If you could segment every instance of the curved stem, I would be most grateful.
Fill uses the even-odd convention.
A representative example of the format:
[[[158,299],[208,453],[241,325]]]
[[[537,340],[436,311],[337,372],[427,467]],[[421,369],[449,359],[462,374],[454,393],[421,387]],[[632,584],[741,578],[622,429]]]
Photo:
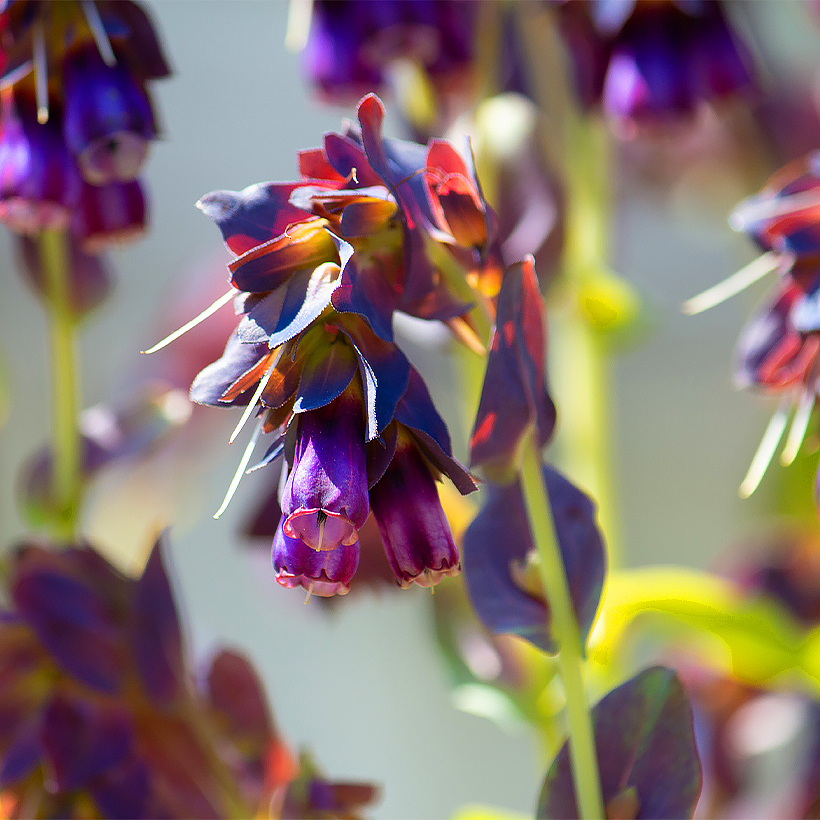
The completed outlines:
[[[40,255],[45,274],[48,295],[47,306],[49,320],[52,382],[52,493],[56,506],[57,515],[53,524],[56,536],[67,543],[74,540],[78,521],[81,490],[81,453],[78,426],[77,370],[75,333],[76,323],[71,307],[69,290],[68,251],[65,234],[60,230],[46,230],[39,235]]]
[[[586,692],[583,670],[582,642],[571,599],[569,587],[555,532],[555,528],[543,475],[539,448],[534,436],[530,435],[522,447],[521,482],[531,533],[540,559],[539,564],[542,581],[551,611],[553,630],[559,649],[557,660],[565,694],[569,749],[578,808],[582,818],[605,818],[592,719]]]

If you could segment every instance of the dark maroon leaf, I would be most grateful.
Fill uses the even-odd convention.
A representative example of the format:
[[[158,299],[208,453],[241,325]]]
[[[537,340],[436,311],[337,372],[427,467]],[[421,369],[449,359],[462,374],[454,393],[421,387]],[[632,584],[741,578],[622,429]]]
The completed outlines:
[[[162,554],[164,538],[160,537],[153,548],[140,579],[134,583],[131,616],[129,627],[131,649],[144,688],[150,698],[160,704],[168,703],[183,692],[185,678],[181,628],[171,586],[164,564]]]
[[[535,549],[530,532],[523,498],[518,481],[505,486],[489,485],[481,491],[486,494],[485,504],[464,535],[462,557],[464,575],[470,597],[477,614],[487,628],[497,634],[511,633],[523,637],[546,651],[555,652],[555,643],[551,630],[551,618],[536,565],[527,564]],[[576,617],[584,644],[592,626],[599,602],[605,573],[606,555],[602,536],[597,526],[595,506],[591,499],[553,468],[544,466],[543,473]]]
[[[504,277],[498,299],[496,324],[492,336],[485,379],[471,441],[471,466],[481,466],[492,479],[504,483],[511,479],[520,442],[530,426],[535,425],[539,443],[543,447],[552,435],[556,418],[555,407],[547,391],[545,371],[546,341],[546,318],[532,257],[508,269]]]
[[[695,741],[691,708],[688,696],[674,671],[663,667],[652,667],[642,672],[605,696],[592,710],[604,803],[613,814],[620,809],[622,817],[654,819],[692,817],[700,793],[702,776]],[[540,820],[579,818],[572,779],[568,747],[565,743],[549,770],[541,792],[536,817]],[[628,816],[622,809],[630,809]]]

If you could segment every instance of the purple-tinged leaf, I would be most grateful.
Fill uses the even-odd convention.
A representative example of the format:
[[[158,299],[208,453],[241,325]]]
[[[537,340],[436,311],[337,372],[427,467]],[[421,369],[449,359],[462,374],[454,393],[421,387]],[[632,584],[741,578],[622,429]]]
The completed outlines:
[[[375,264],[373,259],[367,267],[360,267],[359,260],[353,257],[345,265],[341,275],[339,287],[333,293],[332,302],[335,309],[341,313],[353,313],[367,320],[374,333],[386,342],[393,342],[393,314],[401,302],[401,291],[389,279],[383,266]]]
[[[304,211],[290,204],[290,196],[295,189],[310,182],[306,181],[286,184],[258,183],[239,191],[217,191],[207,194],[199,200],[196,206],[217,224],[229,249],[237,255],[244,254],[259,245],[279,237],[293,224],[305,221],[306,215]]]
[[[325,135],[324,143],[326,156],[330,165],[344,180],[352,180],[355,187],[367,187],[384,185],[383,181],[377,173],[372,169],[362,146],[348,136],[332,132]]]
[[[334,240],[326,228],[327,222],[319,219],[309,219],[290,227],[286,233],[248,251],[229,264],[233,285],[240,290],[260,293],[273,290],[285,284],[296,271],[305,268],[313,268],[327,262],[339,263]]]
[[[366,452],[368,483],[369,489],[374,486],[384,474],[396,451],[398,432],[398,427],[397,423],[390,423],[379,437],[368,442],[366,446]]]
[[[282,287],[266,295],[248,310],[241,320],[236,331],[239,340],[244,344],[267,344],[279,321],[288,288]]]
[[[367,441],[376,438],[394,418],[396,407],[407,388],[411,364],[397,346],[383,340],[374,334],[366,323],[352,317],[339,317],[339,328],[351,341],[357,354],[364,390],[367,424]]]
[[[504,277],[498,299],[497,317],[491,340],[485,379],[471,441],[471,466],[482,466],[489,477],[500,482],[508,482],[513,474],[520,444],[530,425],[535,425],[540,446],[545,446],[553,432],[556,416],[555,407],[547,391],[545,372],[546,338],[546,318],[532,257],[508,269]]]
[[[271,349],[293,338],[304,330],[321,315],[331,302],[332,294],[340,284],[339,267],[334,264],[324,264],[313,270],[307,269],[295,273],[288,284],[283,306],[274,332],[271,336],[268,343]]]
[[[516,482],[503,486],[487,484],[485,504],[464,534],[462,558],[468,591],[478,616],[488,629],[497,634],[509,633],[523,637],[547,652],[555,652],[556,646],[551,629],[551,616],[540,581],[534,547],[520,485]],[[604,580],[606,558],[604,544],[595,520],[595,506],[587,496],[553,468],[545,466],[543,472],[574,609],[584,645],[594,620]]]
[[[592,715],[604,803],[609,808],[630,806],[630,814],[617,814],[630,820],[692,817],[700,793],[702,775],[695,742],[691,707],[687,695],[674,670],[652,666],[605,696],[593,709]],[[540,820],[579,818],[572,779],[568,747],[565,743],[549,770],[541,792],[536,817]]]
[[[306,149],[298,152],[298,161],[299,173],[303,179],[326,180],[331,180],[335,182],[344,183],[346,178],[341,175],[332,167],[328,161],[324,151],[320,148],[314,149]]]
[[[57,694],[43,715],[41,739],[48,774],[60,791],[67,791],[84,787],[94,778],[116,767],[129,755],[134,737],[130,719],[124,710],[101,707],[91,702],[72,700]]]
[[[341,236],[349,238],[370,236],[384,229],[397,210],[396,203],[390,200],[373,197],[363,198],[350,204],[344,209],[341,219],[339,229]]]
[[[39,560],[39,552],[27,551],[18,567],[11,588],[12,598],[18,611],[32,627],[40,640],[54,658],[67,672],[93,688],[110,693],[117,691],[122,684],[125,673],[125,658],[123,653],[122,638],[111,603],[95,588],[71,576],[55,561]]]
[[[319,344],[305,357],[301,372],[301,377],[293,409],[295,414],[323,407],[343,393],[358,370],[358,360],[355,352],[343,336],[337,341],[329,344]]]
[[[144,689],[150,699],[160,704],[167,704],[183,693],[185,676],[181,629],[170,583],[164,564],[162,553],[164,539],[160,536],[153,548],[140,579],[134,584],[130,622],[129,626],[131,651]]]
[[[5,788],[24,779],[36,768],[40,765],[42,752],[40,737],[40,716],[36,715],[23,723],[18,729],[16,735],[10,745],[4,748],[0,760],[0,788]]]
[[[222,650],[214,659],[207,677],[207,694],[212,706],[224,723],[223,730],[235,743],[240,744],[246,749],[249,742],[252,746],[252,755],[262,757],[273,735],[273,726],[262,684],[250,662],[242,655],[234,651]]]
[[[285,444],[285,436],[280,434],[276,439],[268,448],[263,457],[262,460],[247,470],[248,473],[253,472],[271,463],[284,454]],[[277,522],[281,516],[281,510],[278,510],[278,494],[277,497],[277,512],[275,517]],[[275,529],[272,529],[270,534],[272,535]],[[255,535],[255,531],[248,534]]]
[[[250,373],[261,366],[264,372],[263,363],[270,354],[270,350],[267,344],[244,344],[235,332],[228,340],[224,353],[218,360],[210,364],[197,375],[192,384],[190,392],[191,400],[200,404],[216,406],[230,406],[247,403],[250,399],[249,391],[264,373],[259,373],[254,382],[230,399],[223,398],[229,389],[243,376]]]
[[[170,812],[157,810],[156,806],[151,804],[152,792],[151,773],[145,762],[132,758],[127,758],[95,780],[88,789],[103,816],[109,820],[129,820],[129,818],[170,816]]]

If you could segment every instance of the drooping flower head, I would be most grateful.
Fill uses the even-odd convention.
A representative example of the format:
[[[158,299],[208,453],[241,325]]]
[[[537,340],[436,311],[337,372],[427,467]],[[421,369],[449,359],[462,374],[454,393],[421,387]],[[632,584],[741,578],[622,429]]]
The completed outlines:
[[[720,0],[703,0],[644,2],[621,0],[610,2],[562,0],[558,13],[559,24],[567,45],[578,96],[585,107],[600,105],[605,113],[629,133],[640,126],[661,124],[692,117],[703,103],[721,99],[748,89],[753,85],[753,71],[749,51],[732,27]]]
[[[696,313],[715,305],[771,272],[777,272],[778,280],[771,295],[742,331],[736,353],[736,380],[739,386],[757,388],[779,397],[779,404],[740,489],[741,495],[748,496],[756,489],[786,429],[793,407],[795,411],[781,460],[785,465],[794,460],[802,444],[816,399],[820,374],[820,167],[817,151],[789,164],[769,178],[759,193],[741,202],[730,217],[732,227],[749,235],[766,253],[728,279],[689,301],[684,307],[685,312]]]
[[[157,121],[146,85],[149,81],[168,76],[169,70],[148,17],[135,2],[79,2],[42,3],[17,0],[6,4],[0,16],[0,47],[3,51],[0,89],[0,218],[16,232],[29,233],[52,227],[70,227],[84,248],[96,252],[110,243],[124,241],[142,233],[146,220],[144,196],[137,180],[151,141],[157,137]]]
[[[480,346],[469,312],[476,306],[463,298],[472,282],[479,301],[496,295],[501,277],[494,215],[484,201],[470,164],[448,143],[436,139],[428,147],[381,137],[383,107],[372,95],[358,105],[360,129],[326,135],[324,148],[300,153],[300,182],[256,185],[241,192],[216,192],[201,199],[200,207],[219,225],[229,249],[238,256],[229,264],[240,322],[222,357],[200,373],[192,387],[191,398],[203,404],[246,406],[243,422],[255,411],[259,417],[256,434],[277,433],[259,467],[283,455],[288,466],[279,500],[283,518],[274,540],[274,563],[280,583],[327,595],[347,592],[358,562],[358,533],[372,509],[399,585],[429,585],[459,569],[458,555],[435,490],[435,479],[446,474],[464,494],[476,488],[471,476],[453,459],[449,435],[422,380],[393,340],[393,314],[397,311],[446,322],[459,338]]]

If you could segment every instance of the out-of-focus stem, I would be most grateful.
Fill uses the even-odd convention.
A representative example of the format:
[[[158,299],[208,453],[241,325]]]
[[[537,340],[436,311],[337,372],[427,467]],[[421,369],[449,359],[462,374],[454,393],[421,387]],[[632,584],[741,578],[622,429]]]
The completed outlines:
[[[66,542],[74,540],[78,521],[81,491],[81,458],[78,425],[77,371],[75,330],[76,322],[70,305],[68,259],[68,252],[65,233],[60,230],[46,230],[39,235],[40,255],[45,272],[48,297],[46,301],[49,322],[52,384],[52,491],[58,514],[53,524],[55,536]]]
[[[581,819],[605,818],[592,719],[588,701],[583,673],[582,640],[572,604],[569,587],[557,539],[547,491],[543,478],[540,450],[535,437],[531,434],[522,447],[521,483],[532,537],[540,559],[539,565],[543,586],[550,606],[553,633],[559,648],[557,660],[565,694],[569,749],[577,803]]]
[[[519,27],[531,66],[534,92],[542,112],[563,131],[563,154],[566,184],[566,225],[562,280],[555,286],[567,308],[563,313],[554,308],[549,316],[552,322],[550,368],[552,387],[560,408],[559,443],[564,469],[598,501],[600,524],[607,538],[610,565],[617,565],[617,525],[612,477],[611,453],[610,362],[606,324],[599,326],[589,303],[598,282],[611,273],[607,270],[610,197],[609,137],[606,125],[594,116],[582,114],[573,96],[553,18],[529,4],[520,4]],[[545,143],[542,147],[546,162],[555,161],[555,146]]]

